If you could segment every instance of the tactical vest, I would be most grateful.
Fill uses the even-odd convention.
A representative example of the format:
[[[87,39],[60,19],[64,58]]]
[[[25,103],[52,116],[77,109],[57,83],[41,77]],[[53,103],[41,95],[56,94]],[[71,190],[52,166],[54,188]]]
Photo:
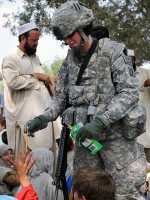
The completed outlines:
[[[140,105],[137,105],[129,111],[121,120],[121,121],[123,128],[123,135],[128,139],[132,139],[139,136],[140,135],[146,131],[146,111],[144,107]],[[116,44],[116,41],[110,41],[104,45],[101,52],[102,57],[106,57],[110,58],[112,55],[111,56],[111,51]],[[132,74],[133,76],[134,71],[132,67],[132,65],[129,69],[131,75]],[[115,58],[119,52],[115,52],[114,56],[114,60]],[[125,49],[124,48],[124,52],[127,56],[127,50]],[[112,81],[114,85],[115,88],[116,86],[114,82],[112,77]]]
[[[96,115],[100,115],[104,113],[109,105],[109,103],[116,94],[116,88],[117,86],[114,80],[113,73],[113,67],[110,63],[117,58],[120,52],[124,51],[125,47],[121,42],[119,46],[117,41],[110,41],[110,39],[100,40],[98,48],[102,50],[95,51],[91,58],[91,59],[82,77],[82,83],[78,86],[75,85],[76,79],[81,63],[76,60],[72,64],[72,59],[76,59],[71,56],[70,61],[68,59],[68,64],[71,63],[69,67],[70,72],[69,75],[69,103],[73,106],[67,111],[74,113],[74,117],[71,117],[72,113],[68,115],[67,119],[75,119],[73,123],[81,122],[85,124],[93,119]],[[112,140],[122,136],[123,134],[127,139],[131,139],[137,137],[145,131],[144,126],[145,128],[145,112],[144,108],[135,104],[134,108],[125,116],[120,120],[112,124],[108,132],[99,138],[99,140]],[[129,70],[133,73],[132,65],[129,65]],[[126,58],[126,62],[131,63],[130,59]],[[116,45],[119,47],[115,49]],[[115,51],[113,51],[114,47]]]

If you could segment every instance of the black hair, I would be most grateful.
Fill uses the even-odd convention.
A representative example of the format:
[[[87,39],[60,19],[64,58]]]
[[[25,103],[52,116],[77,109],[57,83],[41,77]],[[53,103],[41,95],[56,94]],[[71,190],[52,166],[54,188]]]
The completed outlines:
[[[93,27],[93,23],[91,22],[90,24],[83,28],[83,30],[86,36],[88,36],[92,34]]]
[[[62,34],[61,33],[60,29],[57,27],[53,27],[52,31],[55,36],[57,39],[58,40],[63,40],[64,39]]]
[[[97,26],[93,28],[92,33],[92,37],[94,37],[98,40],[104,38],[109,38],[109,32],[107,28],[108,27],[102,26]]]
[[[72,146],[73,148],[74,143],[73,139],[69,136],[67,148],[67,153],[70,151],[72,151]],[[58,138],[57,137],[56,142],[59,148],[60,141],[60,138]]]
[[[8,145],[7,132],[8,131],[4,131],[2,134],[1,139],[2,137],[2,141],[3,143]]]

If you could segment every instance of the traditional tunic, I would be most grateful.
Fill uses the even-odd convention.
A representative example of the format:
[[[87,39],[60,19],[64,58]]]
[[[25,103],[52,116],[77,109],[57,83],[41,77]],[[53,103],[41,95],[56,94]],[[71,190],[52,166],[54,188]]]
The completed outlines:
[[[11,147],[15,150],[15,155],[18,156],[18,151],[22,150],[24,153],[25,145],[25,135],[23,129],[26,122],[34,117],[43,113],[50,103],[51,99],[50,95],[43,81],[39,81],[34,75],[34,73],[44,73],[43,68],[37,55],[28,56],[18,48],[17,48],[15,52],[11,53],[4,57],[2,64],[2,70],[4,85],[4,96],[6,111],[6,123],[8,138],[8,142]],[[33,149],[39,147],[44,147],[48,149],[52,148],[53,144],[53,136],[52,123],[49,123],[47,127],[43,130],[37,132],[34,137],[29,137],[28,142],[29,149]]]
[[[150,70],[142,68],[137,67],[136,74],[137,78],[138,78],[140,83],[139,86],[139,104],[146,108],[146,113],[147,117],[146,122],[146,132],[142,134],[142,135],[137,138],[137,141],[145,147],[143,148],[150,148],[150,122],[149,124],[150,120],[150,86],[146,87],[144,87],[144,82],[148,79],[150,79]]]

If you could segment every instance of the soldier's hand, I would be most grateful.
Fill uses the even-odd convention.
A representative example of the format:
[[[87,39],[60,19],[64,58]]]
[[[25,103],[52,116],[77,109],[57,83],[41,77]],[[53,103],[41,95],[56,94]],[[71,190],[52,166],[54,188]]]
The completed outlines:
[[[105,130],[108,129],[108,126],[101,121],[97,116],[93,121],[80,128],[77,134],[76,139],[78,141],[79,141],[83,142],[85,139],[86,138],[90,139],[91,138],[95,138],[95,139],[99,138],[101,133]]]
[[[38,131],[47,127],[48,123],[48,121],[45,116],[41,115],[38,115],[40,116],[34,118],[34,119],[28,121],[24,126],[24,133],[26,133],[28,131],[29,136],[34,137],[34,133]]]

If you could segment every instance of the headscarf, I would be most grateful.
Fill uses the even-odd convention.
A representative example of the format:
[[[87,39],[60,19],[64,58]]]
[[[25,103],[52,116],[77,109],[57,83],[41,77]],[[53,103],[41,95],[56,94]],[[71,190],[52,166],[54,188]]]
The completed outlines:
[[[6,173],[12,171],[13,169],[12,170],[11,166],[6,165],[2,160],[1,157],[4,153],[6,151],[9,149],[12,149],[13,150],[9,145],[3,144],[1,145],[0,146],[0,183],[3,183],[3,178]]]
[[[54,155],[53,154],[51,151],[45,148],[37,148],[32,151],[32,155],[33,159],[36,159],[36,162],[31,169],[29,173],[29,176],[33,177],[38,176],[40,176],[41,173],[47,173],[52,176],[53,170]]]
[[[0,147],[0,158],[4,153],[4,152],[8,150],[8,149],[12,149],[13,150],[10,146],[5,144],[1,144]]]
[[[36,148],[32,151],[32,155],[33,159],[36,159],[36,161],[32,168],[30,169],[29,174],[29,178],[32,185],[38,195],[39,200],[50,200],[55,199],[55,191],[56,187],[52,184],[53,182],[52,174],[53,172],[53,164],[54,158],[53,153],[49,150],[45,148]],[[60,193],[58,194],[59,198],[59,200],[63,199],[63,195]],[[22,187],[19,187],[17,193],[21,191]]]

